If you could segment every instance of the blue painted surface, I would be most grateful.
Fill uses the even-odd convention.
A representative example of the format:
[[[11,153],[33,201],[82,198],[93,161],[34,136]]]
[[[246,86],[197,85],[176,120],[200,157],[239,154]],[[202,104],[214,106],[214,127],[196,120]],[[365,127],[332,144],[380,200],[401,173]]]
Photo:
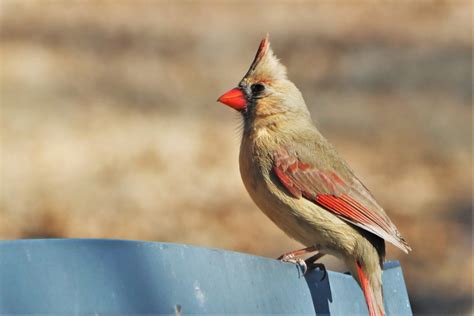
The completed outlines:
[[[326,279],[321,282],[322,272],[317,270],[303,277],[297,266],[271,259],[228,251],[176,244],[133,241],[81,239],[50,239],[44,240],[0,241],[0,313],[73,314],[180,314],[268,314],[286,314],[333,315],[368,314],[361,290],[351,276],[329,271]],[[389,315],[412,315],[400,265],[396,261],[386,265],[383,277],[386,310]]]

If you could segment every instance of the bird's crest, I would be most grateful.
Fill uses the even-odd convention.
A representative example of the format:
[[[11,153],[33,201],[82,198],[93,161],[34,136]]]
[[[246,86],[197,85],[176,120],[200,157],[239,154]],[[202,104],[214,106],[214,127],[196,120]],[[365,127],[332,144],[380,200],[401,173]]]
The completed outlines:
[[[262,40],[260,44],[254,60],[244,78],[252,78],[258,81],[265,81],[282,79],[286,79],[286,67],[279,62],[278,58],[274,54],[270,46],[269,38],[268,33]]]

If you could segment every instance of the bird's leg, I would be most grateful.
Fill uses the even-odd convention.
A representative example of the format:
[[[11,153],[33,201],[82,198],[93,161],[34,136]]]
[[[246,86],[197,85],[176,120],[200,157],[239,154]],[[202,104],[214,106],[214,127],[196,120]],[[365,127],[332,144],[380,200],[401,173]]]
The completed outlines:
[[[306,248],[300,249],[286,253],[283,254],[276,259],[287,262],[286,261],[292,260],[299,256],[312,252],[318,251],[318,249],[316,246],[312,246]]]
[[[293,251],[286,253],[278,257],[277,260],[280,260],[284,262],[288,262],[292,263],[297,264],[301,267],[302,267],[303,273],[304,276],[307,273],[308,269],[307,262],[300,258],[296,258],[299,256],[312,252],[318,251],[318,247],[314,246],[310,246],[312,247],[309,247]],[[312,261],[314,261],[321,257],[322,255],[320,256]],[[315,257],[319,255],[319,253],[312,257],[311,258]]]
[[[327,274],[326,268],[325,268],[324,264],[315,262],[325,255],[326,254],[322,253],[318,252],[318,253],[305,260],[305,263],[307,267],[308,271],[310,271],[316,268],[319,268],[323,273],[323,277],[321,278],[321,282],[322,281],[326,278]]]

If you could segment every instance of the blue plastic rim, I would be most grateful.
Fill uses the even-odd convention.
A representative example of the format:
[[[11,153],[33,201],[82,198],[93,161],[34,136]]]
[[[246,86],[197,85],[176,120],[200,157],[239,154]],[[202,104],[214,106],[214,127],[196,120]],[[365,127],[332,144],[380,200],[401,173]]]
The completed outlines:
[[[297,266],[271,259],[229,251],[168,243],[96,239],[45,239],[33,240],[0,241],[0,314],[132,314],[287,314],[328,315],[367,314],[367,308],[360,288],[350,275],[328,271],[327,277],[322,280],[323,272],[316,270],[303,277]],[[401,269],[397,261],[385,265],[383,280],[386,311],[388,315],[412,315],[411,309]]]

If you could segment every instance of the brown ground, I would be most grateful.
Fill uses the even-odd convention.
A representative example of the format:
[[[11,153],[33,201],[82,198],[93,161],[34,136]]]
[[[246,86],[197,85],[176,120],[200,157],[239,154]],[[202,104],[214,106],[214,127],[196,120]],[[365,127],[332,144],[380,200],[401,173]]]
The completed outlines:
[[[299,245],[283,234],[255,207],[244,190],[238,171],[239,117],[215,101],[219,95],[236,84],[247,69],[261,37],[269,31],[275,52],[288,67],[290,78],[300,87],[321,131],[336,145],[385,208],[415,250],[408,257],[389,245],[388,258],[401,260],[415,313],[471,313],[472,277],[473,268],[471,179],[472,171],[472,3],[455,1],[385,3],[371,2],[261,3],[187,2],[131,1],[98,2],[48,1],[2,1],[0,9],[1,19],[1,179],[0,238],[65,237],[100,237],[168,241],[223,248],[274,257]],[[336,260],[325,261],[331,269],[343,269]]]

